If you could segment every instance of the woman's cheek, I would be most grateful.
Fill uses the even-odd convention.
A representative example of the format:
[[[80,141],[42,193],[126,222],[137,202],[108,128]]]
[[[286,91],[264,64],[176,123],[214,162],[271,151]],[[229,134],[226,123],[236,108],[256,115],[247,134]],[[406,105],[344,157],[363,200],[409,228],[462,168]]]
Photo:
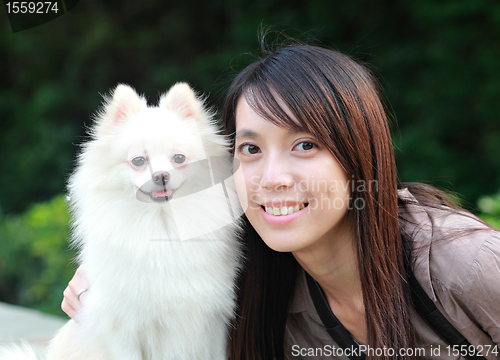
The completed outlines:
[[[246,180],[244,174],[241,164],[239,164],[238,168],[234,170],[234,173],[233,173],[236,189],[241,206],[245,213],[248,208],[248,200],[249,198],[246,184]]]
[[[259,206],[260,208],[259,199],[259,195],[255,193],[252,193],[250,197],[250,206],[249,204],[251,210],[258,210]]]

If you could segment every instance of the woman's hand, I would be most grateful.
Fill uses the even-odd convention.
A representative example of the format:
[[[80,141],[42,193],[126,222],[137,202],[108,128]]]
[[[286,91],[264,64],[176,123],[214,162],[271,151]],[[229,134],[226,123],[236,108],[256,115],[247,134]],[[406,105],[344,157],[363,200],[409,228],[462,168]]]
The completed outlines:
[[[70,317],[76,321],[76,315],[82,306],[86,296],[89,285],[85,277],[84,270],[84,265],[80,265],[76,271],[73,277],[70,281],[67,287],[63,293],[64,297],[61,306],[62,310]]]

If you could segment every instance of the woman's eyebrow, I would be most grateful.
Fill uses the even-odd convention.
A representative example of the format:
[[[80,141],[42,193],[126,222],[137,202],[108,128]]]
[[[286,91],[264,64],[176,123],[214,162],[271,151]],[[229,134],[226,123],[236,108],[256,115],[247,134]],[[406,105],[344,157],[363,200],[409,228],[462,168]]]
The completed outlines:
[[[253,130],[247,129],[243,129],[236,132],[236,139],[244,137],[253,137],[255,138],[260,136],[255,132]]]

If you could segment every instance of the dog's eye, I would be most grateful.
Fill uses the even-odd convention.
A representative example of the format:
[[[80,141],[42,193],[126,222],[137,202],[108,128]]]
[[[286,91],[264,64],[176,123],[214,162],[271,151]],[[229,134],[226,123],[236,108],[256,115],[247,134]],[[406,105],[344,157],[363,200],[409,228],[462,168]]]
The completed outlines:
[[[178,164],[182,164],[186,159],[185,155],[180,154],[176,154],[173,158],[173,161]]]
[[[135,166],[139,167],[144,165],[146,163],[146,159],[143,157],[137,157],[133,159],[132,159],[131,163]]]

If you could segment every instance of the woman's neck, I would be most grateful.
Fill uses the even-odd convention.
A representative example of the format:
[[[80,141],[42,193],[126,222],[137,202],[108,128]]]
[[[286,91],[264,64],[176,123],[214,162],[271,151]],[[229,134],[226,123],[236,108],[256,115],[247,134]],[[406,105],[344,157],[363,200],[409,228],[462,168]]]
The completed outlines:
[[[357,245],[353,220],[347,218],[344,222],[310,246],[299,251],[293,252],[294,256],[303,269],[319,283],[325,294],[331,309],[347,330],[360,342],[366,343],[366,330],[363,297],[356,250]]]

